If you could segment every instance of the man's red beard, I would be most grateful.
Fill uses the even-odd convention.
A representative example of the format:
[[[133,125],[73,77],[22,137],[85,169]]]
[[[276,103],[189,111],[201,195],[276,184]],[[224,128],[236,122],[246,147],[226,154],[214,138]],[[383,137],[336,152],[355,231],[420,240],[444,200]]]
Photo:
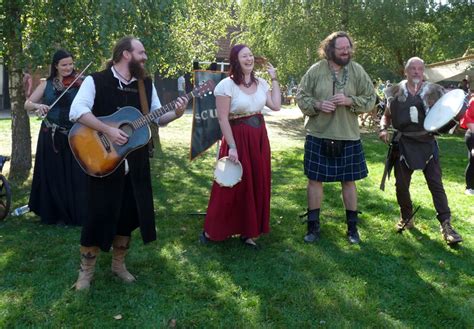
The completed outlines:
[[[147,73],[145,69],[142,67],[142,63],[132,58],[133,59],[129,62],[128,67],[132,77],[134,77],[138,79],[143,79],[147,77]]]

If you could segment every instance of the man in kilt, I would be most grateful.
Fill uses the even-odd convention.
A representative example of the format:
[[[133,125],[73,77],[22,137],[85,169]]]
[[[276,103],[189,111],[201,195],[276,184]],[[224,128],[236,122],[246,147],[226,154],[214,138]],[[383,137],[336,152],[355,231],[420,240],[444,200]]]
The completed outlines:
[[[350,243],[355,244],[360,242],[357,226],[358,217],[356,181],[366,177],[368,172],[360,137],[358,118],[358,114],[370,112],[375,105],[376,93],[371,80],[361,65],[351,60],[354,50],[354,45],[352,40],[346,32],[334,32],[321,42],[319,49],[321,60],[311,66],[301,80],[296,98],[299,106],[305,117],[306,140],[305,144],[304,171],[308,178],[307,193],[308,202],[307,223],[308,231],[304,238],[304,242],[311,243],[319,239],[320,235],[320,210],[323,197],[323,182],[341,182],[343,202],[346,210],[347,236]]]

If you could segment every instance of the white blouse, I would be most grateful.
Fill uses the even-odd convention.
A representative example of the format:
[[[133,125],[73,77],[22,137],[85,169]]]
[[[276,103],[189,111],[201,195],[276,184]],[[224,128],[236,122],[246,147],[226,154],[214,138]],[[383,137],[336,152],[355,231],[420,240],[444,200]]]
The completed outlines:
[[[264,79],[257,77],[258,83],[256,92],[251,94],[247,94],[241,90],[237,84],[235,84],[233,80],[229,77],[220,81],[215,88],[214,93],[215,96],[231,96],[230,113],[235,114],[240,114],[258,112],[262,111],[266,103],[267,97],[267,93],[269,89],[269,84]]]

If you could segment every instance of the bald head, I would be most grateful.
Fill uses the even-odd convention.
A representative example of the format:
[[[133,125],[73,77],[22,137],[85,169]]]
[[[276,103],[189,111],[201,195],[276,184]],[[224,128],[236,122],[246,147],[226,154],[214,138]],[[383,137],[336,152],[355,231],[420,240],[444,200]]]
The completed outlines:
[[[406,63],[405,68],[405,72],[413,63],[417,63],[422,65],[424,69],[425,62],[424,64],[424,62],[421,58],[417,57],[411,57]]]
[[[405,74],[410,85],[414,85],[417,86],[423,81],[424,75],[424,71],[425,67],[424,62],[421,58],[417,57],[411,57],[407,62],[405,68]]]

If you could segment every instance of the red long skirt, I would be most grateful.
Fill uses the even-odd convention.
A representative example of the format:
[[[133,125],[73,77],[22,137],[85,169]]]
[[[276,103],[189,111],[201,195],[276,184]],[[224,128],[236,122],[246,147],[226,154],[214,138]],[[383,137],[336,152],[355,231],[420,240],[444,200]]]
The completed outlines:
[[[262,116],[260,127],[256,128],[243,123],[231,126],[239,157],[243,170],[242,180],[232,188],[219,186],[215,181],[213,184],[204,225],[204,230],[213,241],[222,241],[234,235],[240,235],[252,238],[258,237],[261,233],[269,233],[271,179],[270,146],[264,121]],[[223,137],[218,158],[228,155],[228,145]]]

